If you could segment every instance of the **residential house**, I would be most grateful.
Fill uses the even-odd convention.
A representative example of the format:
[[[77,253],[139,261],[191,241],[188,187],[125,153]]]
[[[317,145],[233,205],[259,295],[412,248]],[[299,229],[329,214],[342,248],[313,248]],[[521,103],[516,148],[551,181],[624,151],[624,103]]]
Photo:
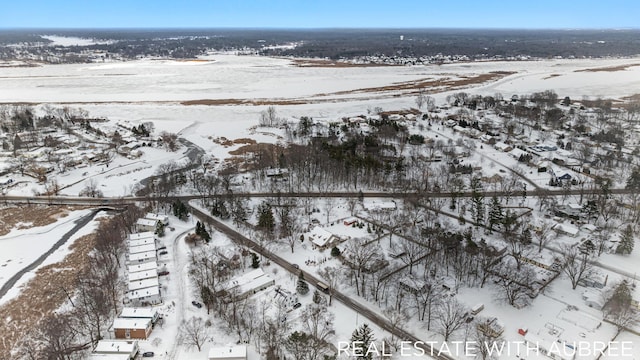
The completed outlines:
[[[92,355],[124,355],[123,359],[131,360],[135,359],[139,352],[139,348],[138,341],[134,340],[99,340],[97,344],[92,353]],[[97,358],[105,358],[103,357],[94,357]],[[90,359],[94,359],[91,356]]]
[[[160,317],[159,313],[156,309],[147,307],[126,307],[123,308],[119,317],[122,318],[131,318],[150,319],[154,325]]]
[[[222,347],[210,348],[208,356],[208,360],[247,360],[247,351],[246,346],[242,345],[238,346],[234,346]]]
[[[152,220],[144,218],[142,218],[137,220],[136,225],[136,230],[139,232],[146,232],[155,231],[157,226],[158,222],[157,220]]]
[[[267,288],[275,284],[274,280],[260,268],[258,268],[247,273],[236,277],[227,282],[223,287],[225,293],[229,297],[233,296],[234,299],[242,299]],[[232,300],[231,297],[226,300]]]
[[[113,324],[113,328],[114,334],[116,339],[137,339],[146,340],[152,332],[152,324],[150,319],[122,318],[116,318]]]
[[[340,239],[335,235],[323,228],[319,226],[315,226],[308,232],[307,237],[312,243],[314,248],[324,249],[332,247],[336,245],[340,242]]]
[[[152,287],[126,292],[126,303],[135,306],[144,306],[160,304],[162,300],[160,289],[157,285]]]

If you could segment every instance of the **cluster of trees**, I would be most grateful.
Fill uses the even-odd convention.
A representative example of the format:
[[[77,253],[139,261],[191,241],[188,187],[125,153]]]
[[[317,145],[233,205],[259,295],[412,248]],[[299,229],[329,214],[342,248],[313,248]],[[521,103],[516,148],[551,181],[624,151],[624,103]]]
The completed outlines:
[[[142,210],[130,205],[126,211],[101,222],[95,233],[95,246],[87,260],[88,262],[77,274],[75,289],[63,289],[67,294],[69,302],[65,309],[44,315],[43,319],[28,332],[24,333],[24,338],[18,347],[17,356],[22,359],[49,359],[64,360],[75,358],[85,350],[90,348],[99,340],[105,336],[111,322],[118,312],[124,288],[124,280],[121,276],[121,261],[126,245],[125,241],[126,235],[134,230],[136,220],[144,214]]]
[[[191,263],[189,274],[191,279],[199,290],[202,301],[207,309],[207,314],[211,313],[218,319],[217,323],[228,333],[236,336],[239,342],[248,342],[256,345],[267,359],[275,359],[280,358],[287,353],[298,359],[322,359],[331,352],[330,341],[334,334],[334,315],[329,311],[324,303],[313,303],[302,309],[299,320],[302,330],[291,332],[292,325],[287,304],[283,301],[274,301],[270,298],[258,301],[245,297],[240,297],[234,291],[225,289],[224,285],[234,275],[233,271],[219,255],[215,247],[200,248],[192,252]],[[195,344],[196,332],[191,329],[195,327],[204,328],[204,321],[189,320],[181,331],[187,337],[191,339],[190,343]],[[308,285],[304,279],[300,279],[299,289],[305,288],[309,291]],[[197,338],[204,338],[201,334]]]

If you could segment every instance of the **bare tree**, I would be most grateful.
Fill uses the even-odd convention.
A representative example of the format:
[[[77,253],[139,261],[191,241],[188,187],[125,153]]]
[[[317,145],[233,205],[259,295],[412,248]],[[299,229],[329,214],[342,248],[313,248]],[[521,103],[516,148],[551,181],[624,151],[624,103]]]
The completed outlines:
[[[451,336],[465,324],[467,309],[460,303],[456,299],[451,299],[453,300],[440,302],[437,307],[435,319],[434,319],[439,333],[444,337],[444,342],[448,341]]]
[[[552,224],[546,220],[542,220],[537,228],[533,232],[536,239],[538,243],[538,249],[539,253],[554,239],[553,234],[552,228]]]
[[[312,350],[308,360],[317,360],[330,349],[330,341],[335,333],[334,326],[334,314],[328,311],[326,306],[317,304],[310,303],[302,313],[300,318],[302,323],[302,326],[305,331],[310,337],[309,345]]]
[[[513,269],[513,266],[505,263],[499,271],[497,275],[499,279],[498,284],[502,292],[503,299],[511,306],[527,306],[530,302],[532,291],[532,286],[536,279],[535,272],[529,266],[525,266],[518,270]]]
[[[329,306],[331,305],[332,301],[333,294],[340,281],[342,277],[342,271],[337,267],[326,267],[320,271],[319,274],[327,283],[329,286]]]
[[[566,245],[561,247],[563,263],[563,271],[570,279],[573,289],[576,289],[579,282],[589,277],[593,270],[593,266],[591,263],[590,253],[586,251],[581,251],[577,246]]]
[[[190,347],[195,346],[200,353],[202,347],[208,338],[208,332],[205,326],[205,323],[203,319],[198,317],[192,317],[188,320],[182,322],[179,328],[179,336],[183,344],[184,344]]]

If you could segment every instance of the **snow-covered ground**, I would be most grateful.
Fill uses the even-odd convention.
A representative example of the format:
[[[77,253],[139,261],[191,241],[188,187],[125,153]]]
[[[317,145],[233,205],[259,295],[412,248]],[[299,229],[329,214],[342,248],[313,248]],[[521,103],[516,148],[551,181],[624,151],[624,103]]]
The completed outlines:
[[[0,237],[0,282],[0,286],[21,270],[33,262],[52,247],[61,237],[75,226],[75,221],[88,214],[92,210],[78,210],[70,212],[67,216],[52,224],[40,227],[33,227],[20,230],[14,229],[8,234]],[[78,238],[94,231],[98,224],[98,217],[75,233],[67,242],[52,254],[37,268],[24,274],[20,279],[0,300],[0,305],[20,294],[20,288],[34,276],[38,268],[60,261],[69,253],[68,247]]]

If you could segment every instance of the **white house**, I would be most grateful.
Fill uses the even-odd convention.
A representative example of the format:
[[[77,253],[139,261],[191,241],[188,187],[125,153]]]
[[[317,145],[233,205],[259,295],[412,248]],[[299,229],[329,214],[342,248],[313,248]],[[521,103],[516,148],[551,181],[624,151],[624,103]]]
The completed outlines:
[[[319,248],[324,249],[334,246],[338,243],[340,239],[335,235],[323,228],[319,226],[315,226],[310,232],[308,232],[307,236],[314,246]]]
[[[365,201],[363,205],[364,209],[368,211],[376,211],[385,210],[389,211],[394,210],[398,207],[397,206],[396,202],[392,200],[387,200],[389,201]]]
[[[140,246],[144,245],[155,244],[155,239],[152,237],[148,238],[144,238],[135,240],[129,240],[129,247],[133,247]]]
[[[143,232],[133,233],[128,235],[128,240],[138,240],[146,238],[154,238],[155,236],[154,232],[155,230],[154,228],[153,231],[149,231]]]
[[[164,225],[168,225],[169,224],[169,220],[168,216],[155,213],[148,213],[145,215],[145,219],[147,219],[160,222],[161,223]]]
[[[87,358],[87,360],[134,360],[129,355],[125,354],[101,354],[91,353]]]
[[[260,268],[258,268],[235,278],[226,283],[224,287],[223,287],[228,294],[234,294],[235,298],[241,299],[249,296],[269,287],[270,286],[275,284],[274,280]]]
[[[148,307],[126,307],[121,310],[120,318],[133,318],[150,319],[152,323],[158,322],[159,314],[156,309]]]
[[[136,272],[132,272],[128,273],[128,278],[130,282],[138,281],[151,278],[156,278],[158,277],[158,273],[157,269],[154,268],[154,269],[143,271]]]
[[[149,252],[157,250],[154,242],[153,244],[149,244],[137,246],[130,246],[129,249],[129,254],[131,255],[135,254]]]
[[[116,339],[141,339],[146,340],[150,334],[152,330],[152,325],[150,319],[127,318],[115,318],[113,324],[113,329]]]
[[[136,223],[136,227],[137,231],[142,232],[155,231],[158,221],[156,220],[152,220],[143,218],[139,218]]]
[[[151,261],[149,262],[132,264],[128,266],[128,272],[131,273],[145,271],[154,270],[152,269],[157,269],[158,265],[155,261]]]
[[[150,251],[141,253],[131,254],[129,256],[129,263],[127,264],[131,265],[139,263],[150,262],[156,262],[156,251],[154,250],[155,251]]]
[[[158,286],[151,287],[127,292],[127,298],[128,302],[136,306],[151,305],[155,305],[161,303],[162,301],[160,290]]]
[[[241,345],[239,346],[229,346],[225,347],[211,348],[208,355],[208,360],[247,360],[247,350],[245,345]]]
[[[568,235],[569,236],[574,237],[578,235],[579,229],[576,227],[569,224],[562,223],[558,223],[552,227],[553,230],[560,234]]]
[[[154,277],[150,278],[134,281],[129,282],[128,287],[128,291],[133,291],[146,288],[154,287],[158,287],[159,285],[159,281],[158,277],[152,278]]]
[[[138,341],[134,340],[100,340],[97,344],[92,353],[96,355],[125,355],[124,359],[135,359],[139,351]],[[99,358],[105,358],[103,357],[96,357]]]

